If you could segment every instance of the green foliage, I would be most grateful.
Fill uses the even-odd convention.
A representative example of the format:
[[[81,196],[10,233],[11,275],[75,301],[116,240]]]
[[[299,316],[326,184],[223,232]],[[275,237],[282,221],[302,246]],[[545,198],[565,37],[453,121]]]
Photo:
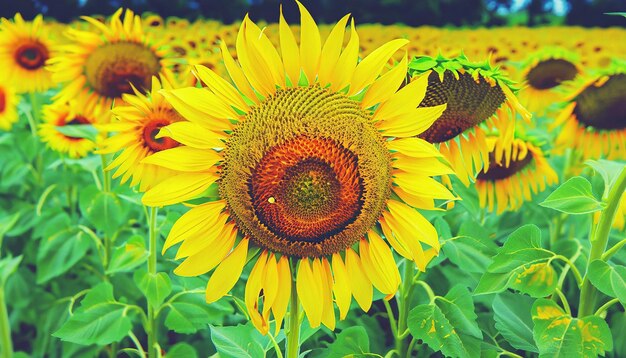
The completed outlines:
[[[172,291],[172,285],[169,276],[163,272],[152,274],[144,270],[135,271],[134,280],[137,286],[145,296],[149,304],[153,307],[159,307],[165,299]]]
[[[540,357],[595,357],[613,349],[613,342],[609,326],[602,318],[595,316],[590,316],[579,318],[573,318],[562,310],[554,301],[539,298],[532,307],[532,318],[535,325],[533,332],[535,340],[539,349]]]
[[[608,296],[618,298],[623,305],[626,305],[626,266],[617,265],[613,266],[602,260],[595,260],[590,264],[588,273],[591,283],[599,290]]]
[[[337,335],[335,341],[328,346],[324,351],[320,357],[325,357],[329,358],[334,357],[343,357],[351,355],[359,356],[364,355],[370,352],[370,346],[369,337],[365,328],[357,326],[358,327],[350,327],[345,329],[338,334]]]
[[[533,336],[533,323],[531,315],[531,310],[534,300],[531,298],[506,292],[497,295],[493,302],[493,309],[496,328],[513,348],[533,352],[538,352]]]
[[[165,326],[170,329],[178,333],[190,334],[205,329],[210,325],[220,325],[224,323],[225,315],[232,314],[233,308],[229,304],[218,302],[211,305],[207,305],[204,299],[204,294],[189,294],[181,295],[164,306],[169,308],[165,321]]]
[[[134,235],[129,238],[127,242],[115,248],[114,249],[105,274],[111,274],[121,272],[127,272],[146,262],[149,254],[145,245],[144,238],[138,235]]]
[[[540,205],[569,214],[585,214],[595,212],[603,209],[606,205],[594,197],[591,183],[585,178],[579,176],[571,178],[561,185],[544,200]]]

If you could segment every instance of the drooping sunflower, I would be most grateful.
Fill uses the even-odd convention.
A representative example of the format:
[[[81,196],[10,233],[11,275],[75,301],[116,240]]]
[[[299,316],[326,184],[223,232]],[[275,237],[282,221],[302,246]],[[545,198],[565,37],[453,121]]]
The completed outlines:
[[[584,79],[580,79],[569,84],[570,91],[566,99],[565,107],[557,118],[553,128],[561,126],[556,141],[558,148],[573,148],[579,151],[584,158],[595,159],[602,157],[610,159],[626,159],[626,62],[616,62],[608,69],[602,70]]]
[[[68,102],[56,102],[43,107],[43,122],[39,128],[39,132],[42,142],[46,143],[48,147],[60,153],[66,154],[71,158],[77,158],[84,157],[95,149],[96,143],[90,139],[78,137],[73,137],[67,134],[62,133],[58,128],[70,125],[93,125],[108,121],[108,112],[88,107],[76,101]]]
[[[18,12],[12,21],[2,17],[0,27],[0,65],[2,72],[3,83],[12,87],[17,93],[34,92],[42,92],[53,86],[51,75],[45,68],[46,62],[54,52],[54,44],[48,36],[44,26],[43,18],[40,14],[31,22],[24,21],[23,17]]]
[[[544,115],[549,106],[560,101],[562,95],[556,90],[563,82],[574,80],[578,75],[582,73],[582,69],[579,65],[578,56],[574,53],[558,48],[547,48],[533,54],[522,64],[520,76],[524,81],[523,89],[518,94],[520,101],[528,110],[537,115]]]
[[[426,91],[427,79],[416,81],[398,90],[406,75],[407,58],[379,77],[392,55],[408,42],[401,39],[389,41],[359,62],[359,38],[352,20],[350,39],[344,48],[342,44],[349,16],[342,18],[323,43],[315,21],[299,2],[301,17],[300,46],[282,15],[279,22],[281,56],[260,28],[247,17],[242,22],[236,41],[238,62],[234,60],[223,42],[221,48],[224,62],[234,86],[203,66],[196,66],[197,75],[207,88],[187,88],[164,91],[165,98],[190,122],[166,127],[160,132],[179,142],[181,146],[156,153],[142,161],[182,172],[147,190],[142,201],[149,206],[169,205],[199,198],[214,182],[219,185],[219,200],[195,206],[175,223],[164,244],[164,251],[181,242],[175,258],[186,258],[174,272],[183,276],[196,276],[215,269],[207,284],[206,299],[210,304],[229,292],[241,275],[252,247],[260,247],[260,254],[252,259],[253,267],[246,285],[245,300],[253,324],[263,333],[268,333],[271,313],[279,330],[292,292],[298,297],[312,327],[323,324],[331,329],[335,327],[335,301],[342,319],[346,316],[352,295],[365,312],[371,307],[374,287],[391,299],[401,281],[391,248],[423,270],[440,247],[436,230],[415,208],[434,209],[436,199],[453,200],[452,194],[432,177],[451,173],[434,146],[415,136],[427,129],[445,109],[444,104],[428,108],[417,108]],[[292,288],[292,273],[296,278]]]
[[[528,122],[532,115],[520,104],[514,93],[513,82],[497,69],[492,67],[488,62],[479,63],[471,62],[463,55],[449,59],[439,54],[436,58],[428,57],[415,58],[409,65],[409,74],[415,78],[427,77],[428,87],[425,97],[419,108],[430,108],[447,102],[447,107],[443,114],[426,130],[418,136],[438,146],[442,154],[451,164],[459,179],[468,187],[476,173],[489,166],[489,150],[485,137],[491,131],[497,131],[501,138],[495,149],[495,158],[500,162],[505,147],[512,145],[515,128],[515,119],[517,112]]]
[[[501,160],[496,160],[494,151],[500,138],[496,137],[487,137],[486,141],[489,148],[490,161],[488,170],[481,171],[477,176],[475,186],[479,194],[479,205],[499,214],[507,210],[515,211],[519,209],[524,202],[532,200],[532,195],[544,191],[547,185],[552,185],[558,183],[558,176],[547,161],[540,148],[527,141],[516,139],[509,145],[504,147],[504,152]]]
[[[112,177],[116,178],[121,176],[122,184],[132,178],[130,185],[134,186],[139,184],[139,190],[143,192],[165,179],[178,173],[159,166],[140,162],[144,159],[158,152],[179,146],[178,142],[169,137],[159,136],[160,129],[175,123],[177,125],[167,128],[175,128],[188,125],[159,92],[161,89],[170,90],[174,87],[165,79],[159,80],[153,76],[151,90],[146,96],[134,88],[134,95],[123,94],[123,100],[128,104],[123,106],[117,106],[111,111],[117,120],[107,124],[99,125],[98,129],[104,132],[116,132],[114,135],[102,141],[98,153],[107,154],[120,152],[105,170],[117,169]]]
[[[170,77],[170,67],[172,63],[172,55],[165,43],[157,42],[144,33],[140,17],[127,9],[122,20],[122,9],[118,9],[111,18],[107,25],[91,17],[81,17],[95,28],[97,32],[81,31],[69,27],[65,34],[73,43],[61,46],[59,54],[48,61],[49,68],[53,73],[53,79],[64,84],[60,92],[56,95],[55,100],[64,101],[77,98],[88,105],[109,109],[114,100],[120,100],[123,93],[133,93],[131,86],[144,90],[149,90],[152,76]]]
[[[18,121],[17,106],[19,99],[14,92],[12,87],[0,84],[0,129],[7,131],[10,130],[13,124]]]

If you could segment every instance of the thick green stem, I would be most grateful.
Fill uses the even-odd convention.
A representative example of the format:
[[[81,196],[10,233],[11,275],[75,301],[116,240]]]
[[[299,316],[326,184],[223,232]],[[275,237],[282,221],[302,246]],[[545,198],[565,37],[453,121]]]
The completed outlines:
[[[398,307],[397,332],[395,339],[395,349],[400,357],[405,357],[407,350],[407,345],[406,338],[401,335],[407,330],[407,323],[409,308],[410,293],[414,282],[413,278],[414,274],[414,266],[413,262],[406,260],[404,263],[403,279],[401,290],[397,300]]]
[[[150,207],[149,226],[149,246],[148,269],[148,273],[153,276],[156,276],[157,270],[157,229],[156,225],[157,211],[158,211],[156,207]],[[159,308],[152,306],[148,299],[148,343],[148,358],[159,357],[158,345],[157,340],[158,328],[156,320],[156,312]]]
[[[1,346],[1,351],[2,353],[1,357],[6,358],[11,358],[13,355],[13,350],[9,318],[6,304],[5,299],[4,291],[4,287],[0,285],[0,324]]]
[[[584,317],[592,314],[595,306],[596,296],[597,290],[591,283],[588,276],[589,266],[591,262],[597,259],[601,259],[606,249],[612,224],[618,207],[620,203],[621,197],[626,189],[626,168],[624,168],[610,190],[606,199],[607,206],[601,213],[599,221],[591,237],[591,248],[587,268],[587,272],[581,290],[578,317]]]
[[[292,267],[292,275],[294,278],[292,281],[291,294],[289,318],[289,330],[286,334],[287,343],[287,347],[286,358],[298,358],[299,352],[299,336],[300,332],[299,309],[299,304],[296,286],[295,276],[296,268],[294,264]]]

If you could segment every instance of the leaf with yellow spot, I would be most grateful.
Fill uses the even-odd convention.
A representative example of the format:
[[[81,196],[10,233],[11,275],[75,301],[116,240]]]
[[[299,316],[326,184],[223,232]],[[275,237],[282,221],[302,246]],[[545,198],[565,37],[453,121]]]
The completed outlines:
[[[557,274],[553,267],[548,262],[526,265],[517,270],[510,282],[509,287],[527,294],[536,298],[545,297],[553,293],[557,285]]]
[[[574,318],[562,310],[554,301],[546,299],[538,299],[532,307],[532,317],[534,324],[533,335],[539,349],[540,357],[561,358],[580,357],[595,357],[613,349],[613,343],[611,333],[607,323],[602,318],[595,316],[590,316],[579,318]]]

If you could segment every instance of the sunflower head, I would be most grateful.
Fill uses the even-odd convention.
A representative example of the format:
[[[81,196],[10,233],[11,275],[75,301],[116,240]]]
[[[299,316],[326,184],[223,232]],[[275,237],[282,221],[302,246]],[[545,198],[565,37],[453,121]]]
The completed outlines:
[[[19,98],[15,93],[12,87],[0,85],[0,129],[7,131],[10,130],[13,124],[18,121],[17,105],[19,100]]]
[[[38,15],[32,22],[26,22],[18,12],[12,21],[2,17],[0,27],[0,65],[3,69],[3,75],[4,81],[12,86],[18,93],[27,92],[42,92],[53,86],[50,73],[44,69],[46,62],[54,51],[53,44],[45,27],[42,16]]]
[[[114,100],[120,100],[123,94],[133,94],[132,86],[144,90],[149,90],[152,76],[171,77],[170,67],[173,55],[165,44],[156,42],[144,33],[140,17],[129,10],[123,12],[120,8],[106,24],[91,17],[82,17],[93,27],[92,31],[67,30],[66,36],[72,41],[72,45],[63,47],[59,55],[49,61],[49,67],[56,81],[64,83],[64,87],[55,98],[62,100],[79,97],[87,103],[109,109]]]
[[[325,42],[309,12],[298,2],[302,16],[299,43],[281,13],[279,25],[280,53],[260,27],[246,16],[236,36],[236,61],[224,42],[220,44],[224,64],[233,85],[205,66],[195,66],[195,74],[205,87],[162,91],[168,102],[189,122],[184,126],[176,123],[163,128],[160,133],[182,145],[156,153],[142,161],[181,172],[145,192],[143,203],[153,206],[168,205],[200,198],[206,202],[193,208],[173,226],[163,250],[182,242],[175,258],[186,258],[174,272],[191,277],[215,269],[207,287],[207,302],[215,301],[230,291],[243,271],[250,246],[260,247],[246,286],[245,301],[255,327],[266,334],[272,313],[279,329],[289,301],[293,268],[297,283],[295,288],[312,326],[335,327],[334,301],[339,306],[340,318],[345,317],[352,296],[364,310],[370,309],[374,287],[391,298],[401,280],[389,246],[423,270],[440,248],[435,228],[414,208],[434,209],[440,200],[456,199],[433,176],[453,173],[433,145],[414,137],[425,131],[445,109],[445,104],[418,109],[426,91],[427,79],[417,80],[398,90],[406,77],[407,57],[386,71],[390,58],[408,42],[402,39],[389,41],[359,61],[360,40],[352,20],[348,43],[343,42],[350,16],[345,16],[331,29]],[[206,200],[206,192],[215,182],[219,187],[219,201]]]

